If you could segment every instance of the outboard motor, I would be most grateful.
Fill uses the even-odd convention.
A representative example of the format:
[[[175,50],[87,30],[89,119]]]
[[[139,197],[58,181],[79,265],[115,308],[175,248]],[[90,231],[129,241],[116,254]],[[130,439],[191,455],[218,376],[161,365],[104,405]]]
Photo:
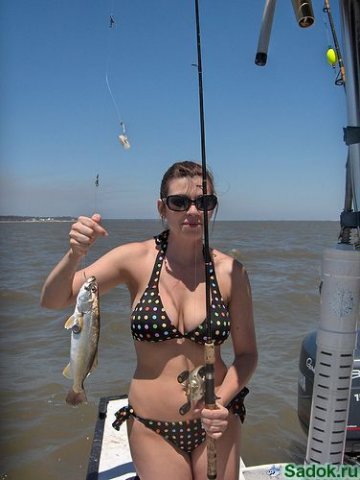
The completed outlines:
[[[298,417],[303,430],[307,435],[309,427],[313,388],[316,357],[316,338],[317,332],[315,331],[308,334],[303,340],[300,354],[299,365],[298,392]],[[354,356],[350,402],[346,438],[345,452],[349,455],[360,455],[360,331],[357,336],[357,344]]]

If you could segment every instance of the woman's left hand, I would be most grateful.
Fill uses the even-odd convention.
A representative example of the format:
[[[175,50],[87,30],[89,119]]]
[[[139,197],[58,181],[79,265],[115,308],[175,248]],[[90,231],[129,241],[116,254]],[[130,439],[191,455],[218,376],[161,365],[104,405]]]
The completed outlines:
[[[206,432],[211,438],[218,439],[220,438],[227,428],[228,424],[228,420],[229,412],[227,408],[222,405],[217,403],[216,405],[216,409],[211,409],[203,408],[201,411],[201,420],[203,427]]]

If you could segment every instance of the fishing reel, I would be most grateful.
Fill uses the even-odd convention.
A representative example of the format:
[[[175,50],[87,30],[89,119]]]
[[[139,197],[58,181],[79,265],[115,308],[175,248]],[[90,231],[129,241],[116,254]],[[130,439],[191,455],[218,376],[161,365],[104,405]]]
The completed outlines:
[[[202,365],[197,367],[193,371],[186,370],[179,374],[177,378],[178,381],[184,388],[187,399],[187,402],[179,408],[179,413],[184,416],[197,402],[204,398],[205,392],[205,367]]]

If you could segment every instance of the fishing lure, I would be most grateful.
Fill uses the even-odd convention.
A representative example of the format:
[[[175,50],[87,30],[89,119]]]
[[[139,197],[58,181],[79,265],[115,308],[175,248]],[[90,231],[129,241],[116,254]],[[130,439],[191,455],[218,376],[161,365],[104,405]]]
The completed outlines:
[[[126,133],[125,125],[122,121],[120,124],[122,128],[122,134],[119,135],[119,140],[122,145],[126,150],[130,149],[131,146],[127,136]]]
[[[124,121],[122,119],[118,105],[111,88],[109,79],[110,73],[111,44],[110,43],[110,35],[112,35],[112,30],[114,30],[116,26],[115,16],[111,12],[109,19],[109,27],[110,31],[109,33],[108,52],[108,56],[106,68],[105,79],[108,91],[112,100],[117,116],[119,120],[122,131],[118,137],[120,143],[124,148],[126,150],[130,149],[131,145],[126,134],[126,130]]]

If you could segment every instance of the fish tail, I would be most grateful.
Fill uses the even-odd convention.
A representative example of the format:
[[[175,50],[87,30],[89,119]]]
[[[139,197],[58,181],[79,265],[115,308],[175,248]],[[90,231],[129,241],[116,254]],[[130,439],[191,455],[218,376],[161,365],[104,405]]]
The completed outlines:
[[[78,405],[87,401],[87,398],[84,390],[80,391],[81,392],[76,392],[72,389],[70,389],[67,395],[66,399],[66,403],[67,403],[74,406]]]

